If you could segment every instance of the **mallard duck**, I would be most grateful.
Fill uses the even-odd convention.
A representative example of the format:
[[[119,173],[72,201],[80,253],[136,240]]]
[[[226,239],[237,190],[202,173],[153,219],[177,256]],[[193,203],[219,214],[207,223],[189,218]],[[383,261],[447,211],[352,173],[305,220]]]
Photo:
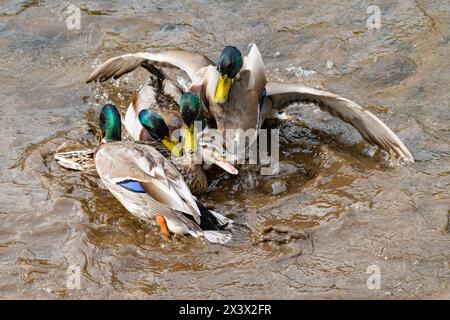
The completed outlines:
[[[170,233],[185,235],[196,237],[203,236],[210,242],[225,243],[231,239],[231,220],[214,211],[207,210],[191,193],[185,181],[174,165],[152,146],[146,144],[129,141],[121,141],[121,117],[115,105],[107,104],[102,108],[100,116],[100,128],[102,143],[96,148],[94,157],[96,169],[101,179],[110,192],[114,195],[129,212],[138,218],[147,222],[155,219],[160,226],[163,234],[170,238]]]
[[[365,140],[371,144],[375,145],[406,162],[415,162],[409,151],[396,135],[380,120],[373,114],[356,103],[339,95],[293,83],[267,82],[262,59],[257,46],[253,44],[247,56],[243,57],[237,48],[229,46],[224,48],[219,58],[217,66],[209,59],[201,54],[180,50],[174,50],[157,53],[134,53],[111,58],[101,65],[92,73],[87,82],[96,80],[104,81],[112,77],[117,78],[143,65],[152,64],[163,67],[174,67],[184,70],[192,81],[189,91],[197,93],[200,97],[205,107],[205,116],[211,115],[216,119],[218,129],[222,132],[226,129],[256,129],[256,134],[266,118],[275,111],[283,109],[288,105],[295,102],[312,102],[316,104],[323,110],[355,127]],[[240,135],[236,135],[235,139],[241,139]]]

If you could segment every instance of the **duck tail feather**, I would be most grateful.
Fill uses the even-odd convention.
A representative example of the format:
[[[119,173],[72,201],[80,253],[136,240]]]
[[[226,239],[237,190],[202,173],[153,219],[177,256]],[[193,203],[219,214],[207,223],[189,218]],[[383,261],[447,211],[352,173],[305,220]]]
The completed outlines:
[[[205,208],[197,199],[196,202],[201,214],[201,219],[200,228],[204,230],[218,230],[229,229],[232,224],[232,220],[227,218],[221,214],[217,212]]]
[[[233,220],[230,219],[217,212],[210,210],[209,212],[216,218],[220,225],[224,227],[224,229],[229,229],[231,228],[233,224]]]

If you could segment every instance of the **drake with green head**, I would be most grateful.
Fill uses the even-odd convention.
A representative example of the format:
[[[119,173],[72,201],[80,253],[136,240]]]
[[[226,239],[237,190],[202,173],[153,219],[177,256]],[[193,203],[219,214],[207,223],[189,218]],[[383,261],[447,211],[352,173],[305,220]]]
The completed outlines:
[[[238,173],[237,169],[225,160],[226,154],[220,139],[214,140],[212,136],[214,134],[213,129],[206,127],[206,123],[203,112],[202,106],[198,97],[196,94],[187,92],[180,97],[180,112],[184,122],[184,150],[186,154],[195,154],[208,164],[214,164],[220,167],[227,172],[235,175]]]
[[[414,162],[414,158],[406,147],[392,130],[373,114],[356,103],[339,95],[325,91],[305,86],[297,83],[267,82],[263,62],[257,46],[253,43],[247,56],[241,57],[239,50],[233,47],[225,47],[220,55],[217,66],[212,61],[202,54],[181,50],[172,50],[155,53],[138,53],[128,54],[112,58],[98,67],[89,77],[88,82],[97,80],[104,81],[112,77],[117,78],[141,66],[153,65],[159,67],[166,67],[171,66],[185,71],[192,81],[188,91],[197,93],[204,106],[203,112],[207,119],[208,123],[216,123],[217,129],[223,133],[228,129],[256,130],[256,134],[250,142],[256,141],[257,134],[265,119],[272,117],[289,105],[299,102],[316,104],[321,110],[329,113],[354,127],[368,143],[375,145],[406,162]],[[238,141],[246,137],[236,134],[233,139]]]
[[[233,80],[241,69],[243,64],[241,53],[236,47],[230,46],[226,46],[222,51],[219,58],[217,69],[220,75],[219,81],[216,89],[214,101],[219,104],[226,103],[230,92]]]
[[[184,122],[184,131],[185,129],[184,138],[185,144],[184,148],[186,153],[190,152],[195,153],[197,149],[197,137],[198,133],[202,131],[206,127],[202,111],[202,107],[199,100],[198,96],[192,93],[186,93],[181,96],[180,101],[180,112]]]
[[[140,123],[150,136],[153,140],[161,143],[171,152],[177,157],[181,157],[183,155],[183,151],[178,140],[174,138],[170,132],[168,127],[163,119],[159,114],[154,111],[150,109],[144,109],[138,115]]]
[[[111,104],[105,104],[99,118],[99,123],[98,144],[113,141],[120,141],[122,136],[121,119],[120,115],[116,107]],[[54,158],[59,165],[67,169],[86,172],[95,172],[94,154],[97,149],[89,149],[85,150],[79,150],[64,152],[58,152],[54,154]]]
[[[103,106],[100,114],[99,121],[100,128],[98,141],[105,143],[105,142],[120,141],[122,138],[122,132],[121,119],[120,114],[115,106],[111,104],[107,104]]]
[[[147,222],[155,220],[159,224],[164,235],[170,238],[171,233],[204,237],[211,242],[225,243],[231,239],[230,229],[232,224],[231,220],[214,211],[208,210],[193,196],[182,176],[171,162],[153,147],[147,144],[128,141],[121,141],[121,117],[114,105],[105,105],[101,111],[100,118],[101,142],[96,149],[94,157],[97,171],[101,179],[110,192],[114,195],[129,212],[138,218]],[[158,118],[150,117],[150,127],[152,134],[157,133],[156,136],[165,138],[163,126]]]

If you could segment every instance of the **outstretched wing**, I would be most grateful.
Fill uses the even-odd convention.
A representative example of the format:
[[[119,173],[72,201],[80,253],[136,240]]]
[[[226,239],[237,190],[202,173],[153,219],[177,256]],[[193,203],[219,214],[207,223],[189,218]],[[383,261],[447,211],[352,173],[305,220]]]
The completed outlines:
[[[352,101],[332,93],[296,84],[273,82],[269,82],[266,87],[267,94],[272,100],[275,108],[281,109],[295,102],[312,102],[318,105],[322,111],[326,111],[335,117],[337,117],[355,127],[366,141],[396,155],[404,161],[410,162],[414,162],[414,158],[406,147],[392,130],[373,114],[359,105]]]
[[[191,79],[195,78],[195,74],[199,69],[213,64],[210,59],[200,54],[182,50],[170,50],[158,53],[143,53],[145,52],[128,54],[112,58],[108,60],[97,68],[90,76],[86,83],[94,81],[105,81],[112,77],[116,79],[127,73],[132,71],[145,63],[153,64],[159,67],[175,67],[181,69],[186,72]]]
[[[264,66],[261,55],[258,48],[257,48],[256,44],[253,44],[249,52],[248,56],[244,58],[244,63],[243,70],[250,70],[250,76],[248,86],[252,88],[258,98],[260,102],[264,99],[263,94],[264,89],[267,82]],[[257,112],[256,135],[259,134],[259,130],[262,124],[261,121],[261,103],[257,103]],[[256,139],[256,136],[250,141],[250,145],[252,144],[254,139]]]

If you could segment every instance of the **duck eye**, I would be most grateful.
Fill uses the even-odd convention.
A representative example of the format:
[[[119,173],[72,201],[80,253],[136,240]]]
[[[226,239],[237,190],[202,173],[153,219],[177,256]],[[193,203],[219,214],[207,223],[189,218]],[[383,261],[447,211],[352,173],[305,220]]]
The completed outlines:
[[[206,145],[202,145],[202,148],[206,148],[208,146]]]

